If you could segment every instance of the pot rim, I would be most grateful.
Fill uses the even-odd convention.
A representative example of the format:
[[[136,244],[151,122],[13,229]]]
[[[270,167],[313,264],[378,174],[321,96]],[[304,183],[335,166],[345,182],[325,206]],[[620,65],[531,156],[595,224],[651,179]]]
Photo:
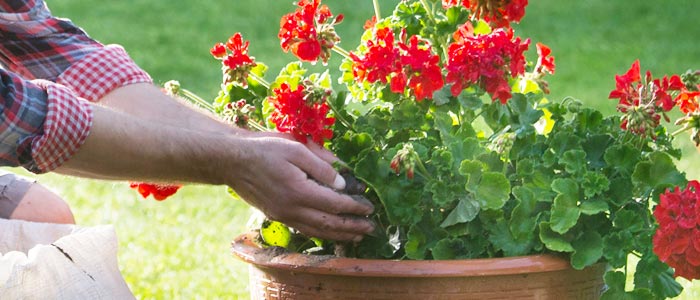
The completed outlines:
[[[274,248],[262,248],[254,242],[256,238],[256,232],[247,232],[237,237],[232,243],[232,251],[235,256],[247,263],[259,268],[286,270],[298,273],[307,273],[327,275],[375,277],[466,277],[522,274],[571,270],[572,268],[568,260],[558,256],[546,254],[513,257],[453,260],[400,260],[366,259],[337,257],[329,255],[309,255],[297,253],[275,251]],[[600,262],[593,267],[605,267]]]

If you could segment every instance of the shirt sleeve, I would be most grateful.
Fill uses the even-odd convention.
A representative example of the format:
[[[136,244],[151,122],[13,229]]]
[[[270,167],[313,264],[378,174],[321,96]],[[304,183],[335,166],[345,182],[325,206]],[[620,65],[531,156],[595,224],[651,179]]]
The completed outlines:
[[[8,69],[29,79],[44,79],[57,82],[71,89],[77,96],[92,101],[97,101],[114,89],[125,85],[142,82],[152,82],[150,76],[133,62],[124,49],[117,45],[104,45],[90,38],[84,31],[69,20],[53,17],[43,0],[0,0],[0,62]]]
[[[43,80],[28,81],[13,73],[0,69],[0,108],[3,112],[0,116],[0,164],[4,166],[21,166],[35,173],[42,173],[50,171],[56,168],[72,157],[88,136],[92,123],[93,114],[92,109],[88,102],[80,99],[67,87],[51,82]]]

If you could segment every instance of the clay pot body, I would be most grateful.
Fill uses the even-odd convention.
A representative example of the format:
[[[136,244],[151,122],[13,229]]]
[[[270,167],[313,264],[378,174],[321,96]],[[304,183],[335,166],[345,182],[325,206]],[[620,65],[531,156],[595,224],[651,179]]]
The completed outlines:
[[[491,259],[404,261],[340,258],[329,256],[317,256],[263,249],[253,243],[254,233],[239,236],[233,243],[233,254],[249,264],[251,299],[401,299],[550,299],[598,299],[604,290],[603,275],[606,270],[606,264],[597,264],[583,270],[572,269],[568,260],[548,255],[540,255]]]

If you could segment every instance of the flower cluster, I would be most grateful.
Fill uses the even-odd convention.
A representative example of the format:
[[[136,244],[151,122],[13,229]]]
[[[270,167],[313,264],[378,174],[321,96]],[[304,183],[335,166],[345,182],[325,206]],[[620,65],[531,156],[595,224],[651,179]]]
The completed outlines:
[[[654,210],[654,216],[660,225],[653,238],[653,250],[658,255],[659,259],[675,269],[675,276],[679,276],[689,279],[695,279],[700,278],[700,181],[690,181],[684,191],[677,187],[673,190],[668,191],[660,196],[660,202]]]
[[[399,40],[395,41],[394,32],[388,27],[374,29],[374,39],[368,39],[365,44],[366,52],[362,53],[349,53],[353,63],[352,68],[354,78],[359,81],[366,81],[370,83],[380,82],[385,84],[389,81],[391,92],[403,94],[407,86],[418,102],[427,98],[431,98],[434,92],[442,88],[444,84],[440,66],[440,58],[432,49],[430,42],[417,36],[411,36],[407,43],[404,29]]]
[[[247,77],[251,69],[256,66],[254,59],[255,58],[248,55],[248,49],[249,41],[244,42],[240,33],[235,33],[225,44],[221,43],[216,44],[211,48],[210,52],[214,57],[222,61],[222,69],[224,76],[224,84],[232,82],[236,82],[245,85],[247,84]]]
[[[327,116],[330,109],[325,99],[330,95],[330,91],[315,86],[311,81],[307,80],[294,87],[287,83],[282,83],[280,87],[273,89],[273,96],[269,97],[268,101],[273,105],[275,110],[271,113],[270,118],[271,122],[275,124],[277,130],[281,132],[290,133],[300,142],[305,143],[310,139],[321,146],[326,139],[332,138],[333,132],[330,127],[334,124],[335,118]]]
[[[473,12],[476,18],[482,18],[490,23],[495,27],[509,27],[511,22],[517,23],[525,16],[525,8],[528,4],[528,0],[442,0],[443,6],[447,8],[459,5],[461,5]]]
[[[663,115],[667,121],[668,117],[664,114],[675,107],[677,98],[675,99],[670,95],[675,91],[679,91],[685,87],[679,75],[672,75],[670,78],[666,76],[660,79],[654,79],[649,71],[647,71],[643,81],[640,74],[640,65],[638,60],[636,60],[626,74],[616,76],[616,89],[610,93],[609,98],[614,99],[619,99],[618,110],[623,113],[622,121],[621,125],[623,129],[629,130],[637,134],[655,136],[655,129],[659,126],[661,115]]]
[[[130,183],[130,187],[137,190],[140,195],[144,198],[146,198],[151,195],[153,195],[154,199],[158,201],[162,201],[176,193],[181,186],[182,185],[170,185],[160,184],[132,182]]]
[[[280,23],[281,27],[278,36],[281,42],[280,45],[285,52],[291,50],[293,54],[303,61],[315,62],[320,58],[325,64],[330,56],[330,50],[341,40],[336,33],[333,26],[341,22],[343,18],[343,15],[334,16],[326,5],[321,5],[319,0],[301,0],[297,3],[298,7],[295,12],[283,16]]]
[[[249,129],[249,121],[252,114],[256,109],[255,106],[248,104],[246,99],[240,99],[240,100],[226,104],[223,109],[221,113],[223,120],[235,125],[237,127]]]
[[[682,75],[682,79],[685,84],[678,96],[676,97],[676,101],[681,111],[685,116],[680,118],[676,121],[676,125],[682,125],[681,131],[686,130],[691,130],[690,136],[697,146],[700,146],[700,71],[689,71]]]
[[[453,84],[451,90],[454,96],[458,96],[465,87],[475,84],[487,91],[494,100],[498,99],[502,104],[511,98],[511,89],[508,80],[524,73],[526,64],[524,53],[529,47],[529,39],[523,42],[519,37],[514,37],[513,30],[497,29],[490,33],[482,35],[474,34],[471,23],[466,23],[455,35],[455,42],[448,47],[448,62],[445,67],[447,71],[446,82]]]

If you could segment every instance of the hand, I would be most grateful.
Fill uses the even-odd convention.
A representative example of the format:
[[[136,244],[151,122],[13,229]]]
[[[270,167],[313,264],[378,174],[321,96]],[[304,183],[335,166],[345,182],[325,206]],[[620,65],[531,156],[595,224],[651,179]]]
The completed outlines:
[[[268,133],[257,135],[252,135],[238,139],[245,152],[246,158],[240,159],[239,169],[230,170],[230,186],[247,202],[260,209],[271,219],[280,221],[307,235],[327,239],[360,241],[364,234],[372,232],[373,224],[365,218],[358,216],[366,216],[374,210],[370,202],[359,202],[347,195],[340,194],[329,187],[339,190],[344,189],[345,183],[341,176],[328,163],[302,144]],[[324,157],[329,160],[332,155],[329,151]],[[314,150],[318,153],[322,148]]]

